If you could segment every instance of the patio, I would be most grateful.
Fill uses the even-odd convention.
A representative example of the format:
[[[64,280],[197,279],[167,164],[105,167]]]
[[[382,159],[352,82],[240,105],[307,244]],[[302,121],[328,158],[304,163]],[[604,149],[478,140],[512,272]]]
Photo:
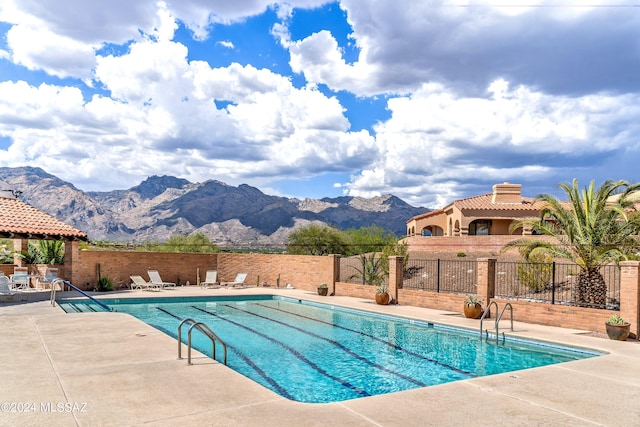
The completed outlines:
[[[218,425],[307,426],[320,425],[384,426],[485,424],[490,425],[580,425],[637,426],[640,414],[640,345],[597,338],[581,331],[515,322],[515,335],[601,350],[610,354],[590,359],[408,391],[329,404],[304,404],[288,401],[206,357],[198,357],[194,366],[188,366],[185,360],[177,360],[177,346],[175,340],[130,316],[119,313],[88,313],[66,314],[59,308],[50,306],[48,292],[32,293],[29,303],[0,303],[3,327],[0,339],[4,386],[0,391],[0,425],[88,426],[93,425]],[[272,293],[475,329],[479,321],[464,318],[458,313],[400,305],[379,307],[370,300],[348,297],[321,297],[307,290],[262,288],[205,290],[192,286],[152,294],[166,296]],[[106,297],[140,297],[149,295],[141,290],[102,294]]]

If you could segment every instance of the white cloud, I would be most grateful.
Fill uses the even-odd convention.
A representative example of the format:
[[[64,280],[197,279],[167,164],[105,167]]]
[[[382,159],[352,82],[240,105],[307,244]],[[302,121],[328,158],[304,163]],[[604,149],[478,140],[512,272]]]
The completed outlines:
[[[226,48],[232,49],[235,47],[233,43],[233,42],[226,40],[224,41],[220,41],[215,44],[222,46]]]
[[[343,58],[337,42],[333,36],[327,31],[320,31],[300,41],[289,43],[289,50],[291,55],[290,66],[295,73],[303,73],[307,81],[314,83],[323,83],[336,91],[345,89],[358,94],[372,94],[381,92],[376,82],[375,75],[377,67],[366,63],[366,51],[362,51],[358,62],[353,65],[347,64]]]
[[[504,181],[543,180],[551,175],[569,176],[584,164],[593,161],[594,156],[608,157],[613,151],[639,149],[640,145],[634,135],[640,132],[640,125],[635,118],[640,114],[640,96],[636,95],[567,97],[549,95],[520,86],[512,89],[505,81],[496,81],[489,86],[489,90],[484,98],[473,98],[456,95],[440,85],[427,85],[410,96],[389,99],[388,105],[393,117],[375,127],[377,144],[381,149],[381,155],[371,168],[366,168],[344,186],[346,194],[363,196],[378,195],[392,189],[393,193],[416,204],[436,206],[443,200],[442,194],[460,194],[460,183],[468,181],[483,182],[488,189],[492,183]]]
[[[3,0],[6,17],[0,15],[5,20],[19,26],[23,25],[32,26],[37,23],[41,29],[65,38],[72,39],[79,43],[93,45],[105,42],[116,43],[123,43],[136,38],[140,29],[148,34],[156,25],[158,4],[157,0],[94,0],[90,1],[80,0]]]
[[[412,0],[382,0],[368,3],[365,8],[358,0],[342,0],[339,5],[346,10],[353,30],[352,36],[361,53],[354,64],[346,64],[339,46],[330,34],[321,32],[291,44],[291,66],[296,72],[303,73],[309,81],[325,84],[335,90],[345,90],[364,96],[385,93],[409,93],[427,82],[438,82],[470,90],[482,90],[492,81],[503,78],[514,83],[542,89],[547,92],[581,94],[596,90],[635,91],[640,90],[640,82],[631,70],[640,69],[640,55],[636,42],[640,26],[640,14],[629,13],[634,7],[577,7],[542,1],[543,7],[501,7],[488,4],[457,5],[446,2],[416,2]]]
[[[197,181],[213,178],[268,186],[278,179],[316,176],[325,172],[354,173],[350,182],[335,184],[349,194],[367,196],[391,192],[415,204],[438,206],[480,185],[482,192],[499,181],[560,181],[587,174],[635,173],[635,167],[621,162],[638,156],[640,70],[640,16],[623,7],[573,8],[546,1],[541,8],[530,2],[518,3],[519,7],[498,7],[476,2],[470,7],[457,7],[449,2],[418,2],[414,0],[342,1],[332,5],[348,12],[349,35],[323,28],[294,40],[289,27],[295,23],[297,8],[311,9],[330,2],[322,0],[294,0],[284,3],[261,0],[236,1],[208,0],[163,1],[4,0],[0,4],[0,21],[9,23],[6,50],[0,50],[0,59],[57,77],[80,79],[96,90],[84,93],[72,86],[5,81],[0,84],[0,135],[13,142],[0,156],[0,165],[30,164],[89,188],[128,187],[158,170]],[[228,48],[223,54],[242,62],[221,66],[190,60],[188,47],[174,39],[181,22],[200,40],[206,40],[221,25],[246,21],[268,10],[278,18],[265,37],[275,37],[289,53],[289,64],[296,76],[288,76],[250,64],[236,39],[219,36],[218,45]],[[352,132],[340,91],[362,97],[386,94],[391,117],[374,127],[374,132]],[[105,45],[114,53],[96,55]],[[353,58],[349,43],[355,43],[357,58]]]
[[[22,65],[31,70],[43,70],[49,74],[60,78],[73,77],[83,79],[90,79],[92,70],[95,64],[94,47],[50,32],[46,29],[34,28],[22,25],[12,27],[7,33],[7,42],[11,49],[13,62]]]
[[[6,103],[0,115],[5,125],[0,132],[15,139],[10,152],[0,160],[0,164],[42,166],[48,171],[72,182],[82,182],[92,177],[91,188],[112,188],[116,181],[138,181],[158,170],[201,182],[214,176],[232,183],[250,182],[255,184],[283,175],[310,176],[328,170],[344,171],[363,167],[375,159],[377,151],[373,137],[366,131],[350,132],[344,109],[335,97],[328,97],[313,87],[295,88],[288,78],[264,69],[233,64],[228,67],[213,68],[201,61],[188,62],[186,46],[169,40],[173,21],[167,20],[157,32],[130,45],[128,52],[120,56],[99,56],[95,72],[95,81],[111,94],[111,98],[96,95],[87,103],[78,89],[46,85],[36,88],[22,82],[15,84],[4,83],[4,91],[0,96]],[[119,171],[117,177],[99,172],[101,167]],[[232,102],[218,110],[214,101]]]

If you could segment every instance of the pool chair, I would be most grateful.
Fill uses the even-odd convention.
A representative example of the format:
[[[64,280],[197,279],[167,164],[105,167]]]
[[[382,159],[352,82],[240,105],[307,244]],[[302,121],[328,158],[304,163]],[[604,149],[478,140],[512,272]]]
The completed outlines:
[[[220,285],[226,287],[231,287],[235,288],[246,287],[248,286],[245,282],[247,274],[245,273],[239,273],[234,280],[235,281],[227,282],[221,282]]]
[[[220,284],[217,279],[217,271],[215,270],[208,270],[206,273],[205,280],[199,284],[203,288],[201,289],[215,288],[219,288]]]
[[[176,288],[176,284],[171,282],[164,282],[161,278],[161,277],[157,270],[148,270],[148,273],[151,283],[158,285],[162,288]]]
[[[14,274],[10,275],[9,280],[11,288],[21,290],[26,290],[30,289],[30,277],[28,273],[28,267],[14,267]]]
[[[136,275],[132,275],[134,276],[130,276],[131,281],[131,290],[137,289],[144,290],[161,290],[161,286],[155,284],[151,282],[146,282],[142,276]]]
[[[3,275],[0,278],[0,297],[3,297],[3,300],[8,297],[12,300],[15,295],[19,295],[21,300],[22,301],[26,301],[29,295],[23,292],[16,291],[11,289],[9,285],[9,278]]]
[[[58,268],[51,268],[47,267],[44,275],[36,277],[36,289],[42,288],[43,289],[47,288],[51,288],[54,280],[58,278]]]

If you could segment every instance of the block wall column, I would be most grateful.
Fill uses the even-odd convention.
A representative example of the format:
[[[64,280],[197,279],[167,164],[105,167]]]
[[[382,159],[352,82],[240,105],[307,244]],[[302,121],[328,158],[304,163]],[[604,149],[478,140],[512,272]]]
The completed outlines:
[[[404,256],[389,256],[389,287],[388,292],[394,304],[398,304],[398,289],[402,287],[404,273],[403,264]]]
[[[635,261],[620,262],[621,270],[620,299],[620,316],[625,320],[631,323],[630,332],[634,335],[636,339],[640,339],[640,262]]]
[[[341,272],[340,269],[340,265],[341,255],[337,254],[328,255],[333,258],[333,276],[332,274],[333,279],[330,286],[330,290],[329,294],[332,296],[336,295],[336,282],[340,282],[340,276]]]
[[[20,255],[22,251],[23,252],[28,251],[28,239],[13,239],[14,257],[13,263],[17,266],[23,266],[23,261]]]
[[[482,305],[486,308],[495,296],[495,281],[496,259],[492,258],[479,258],[477,261],[477,298],[482,301]]]
[[[82,290],[83,288],[80,279],[81,262],[80,259],[80,242],[76,241],[65,241],[64,264],[64,274],[63,278]]]

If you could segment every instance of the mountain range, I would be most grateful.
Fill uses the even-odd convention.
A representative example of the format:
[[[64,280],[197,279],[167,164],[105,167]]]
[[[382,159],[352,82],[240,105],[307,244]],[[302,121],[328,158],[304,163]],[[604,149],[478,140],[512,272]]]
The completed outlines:
[[[163,241],[178,233],[202,232],[219,245],[283,245],[292,229],[314,223],[332,225],[340,229],[357,228],[376,225],[399,236],[406,234],[406,221],[413,216],[427,212],[425,208],[411,206],[391,194],[372,198],[346,197],[301,200],[264,194],[258,189],[244,184],[236,187],[214,180],[197,183],[171,176],[151,176],[138,185],[126,190],[115,190],[107,192],[85,192],[39,168],[31,167],[6,168],[0,168],[0,179],[9,189],[21,191],[21,200],[87,233],[90,239],[123,242]]]

